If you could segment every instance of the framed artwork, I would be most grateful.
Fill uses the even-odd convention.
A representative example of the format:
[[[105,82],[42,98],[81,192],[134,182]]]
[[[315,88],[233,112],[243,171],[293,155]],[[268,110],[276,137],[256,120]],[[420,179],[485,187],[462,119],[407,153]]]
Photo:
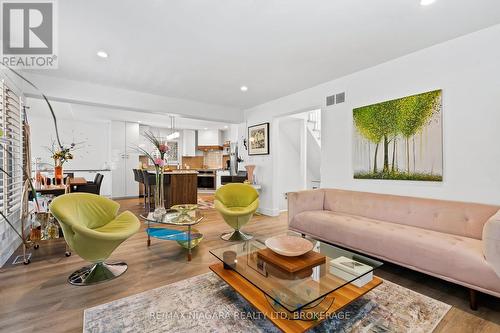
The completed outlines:
[[[262,124],[256,125],[248,127],[248,131],[249,149],[248,148],[249,155],[266,155],[270,153],[269,142],[269,123],[264,123]]]
[[[353,173],[355,179],[378,179],[424,181],[443,181],[443,145],[442,122],[442,89],[428,92],[357,108],[353,110]]]

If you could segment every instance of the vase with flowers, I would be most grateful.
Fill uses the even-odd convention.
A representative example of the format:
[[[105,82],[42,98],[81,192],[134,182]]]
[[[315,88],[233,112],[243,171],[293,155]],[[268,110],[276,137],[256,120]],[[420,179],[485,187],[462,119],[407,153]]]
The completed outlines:
[[[156,183],[154,197],[155,208],[153,214],[155,218],[163,217],[166,213],[164,194],[164,168],[167,164],[170,148],[164,138],[154,135],[152,132],[148,131],[142,135],[153,145],[154,149],[151,153],[147,151],[144,148],[136,147],[138,151],[148,157],[148,158],[152,163],[155,169],[155,176]]]
[[[52,158],[54,161],[54,177],[55,185],[61,185],[63,182],[63,165],[65,162],[73,159],[72,151],[75,149],[76,145],[77,144],[73,143],[68,147],[59,147],[55,148],[55,144],[53,142],[52,148],[48,150],[52,153]]]

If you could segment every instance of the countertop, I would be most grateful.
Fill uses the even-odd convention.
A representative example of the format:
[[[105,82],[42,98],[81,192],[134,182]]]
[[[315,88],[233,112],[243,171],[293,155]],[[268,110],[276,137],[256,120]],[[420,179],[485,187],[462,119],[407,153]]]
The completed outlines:
[[[195,170],[173,170],[171,171],[165,171],[164,174],[166,175],[170,175],[175,174],[173,175],[182,174],[197,174],[199,173]],[[148,170],[148,172],[152,173],[156,173],[155,172],[154,170]]]
[[[107,172],[112,170],[110,169],[69,169],[63,168],[63,171],[74,172],[100,172],[98,171]]]
[[[63,172],[109,172],[112,170],[110,169],[73,169],[63,168]],[[52,168],[43,168],[38,170],[42,172],[46,172],[50,171],[52,172],[55,170]]]

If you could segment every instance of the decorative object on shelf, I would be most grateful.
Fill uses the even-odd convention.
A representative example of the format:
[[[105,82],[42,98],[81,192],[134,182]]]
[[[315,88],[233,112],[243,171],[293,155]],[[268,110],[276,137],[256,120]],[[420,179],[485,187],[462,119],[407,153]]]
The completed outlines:
[[[63,169],[62,164],[60,164],[59,160],[55,160],[56,162],[54,169],[54,185],[61,185],[63,182]]]
[[[234,176],[238,175],[239,167],[239,163],[243,162],[243,161],[238,154],[238,142],[234,142],[230,144],[230,149],[229,153],[230,157],[229,167],[230,171],[230,175]]]
[[[248,152],[249,155],[266,155],[270,153],[269,144],[269,123],[262,123],[264,124],[255,125],[248,128],[249,147]]]
[[[181,217],[190,214],[188,213],[195,210],[199,207],[198,206],[197,204],[183,204],[179,205],[175,205],[171,207],[171,209],[179,212],[180,213],[179,218]]]
[[[237,263],[237,254],[235,251],[231,251],[230,250],[223,252],[223,259],[224,267],[227,268],[235,268]]]
[[[256,166],[254,165],[246,165],[245,168],[247,172],[247,179],[249,183],[250,184],[254,184],[254,171]]]
[[[265,245],[274,252],[280,255],[291,257],[300,256],[312,250],[314,245],[306,239],[299,237],[286,235],[282,235],[270,238],[265,241]]]
[[[53,216],[49,216],[49,218],[47,224],[47,225],[44,231],[44,235],[45,239],[55,239],[59,238],[59,227],[55,220]]]
[[[360,277],[352,282],[356,286],[360,288],[373,280],[373,274],[372,267],[349,258],[343,256],[330,260],[329,265],[330,273],[338,277],[347,281],[351,281],[357,277]]]
[[[355,179],[379,179],[429,181],[442,181],[443,173],[442,103],[442,90],[438,90],[353,109],[354,130],[353,143],[353,171]]]
[[[169,153],[171,149],[168,145],[166,139],[159,136],[157,136],[150,131],[147,131],[142,135],[155,147],[154,151],[150,153],[140,146],[134,147],[138,152],[145,155],[153,164],[155,168],[156,182],[154,199],[155,205],[154,215],[158,218],[166,214],[164,191],[164,168],[168,163]]]
[[[325,263],[326,261],[326,256],[318,252],[313,251],[309,251],[303,255],[291,257],[292,256],[285,256],[278,254],[269,248],[264,248],[257,251],[256,255],[271,266],[274,266],[282,270],[287,272],[292,273],[300,272],[306,269],[310,269]]]
[[[191,239],[192,240],[188,241],[185,231],[184,234],[186,239],[184,240],[177,240],[177,243],[184,248],[188,250],[195,248],[203,239],[203,234],[200,233],[198,229],[194,228],[191,228]]]

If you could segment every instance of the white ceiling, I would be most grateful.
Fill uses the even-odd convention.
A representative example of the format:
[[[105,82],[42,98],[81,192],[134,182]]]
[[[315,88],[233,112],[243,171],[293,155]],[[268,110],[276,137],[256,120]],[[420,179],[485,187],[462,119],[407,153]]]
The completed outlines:
[[[59,70],[46,70],[43,74],[85,81],[203,102],[245,108],[265,102],[462,35],[500,23],[500,0],[437,0],[435,4],[425,7],[419,5],[419,0],[166,0],[66,0],[58,1],[59,19]],[[96,57],[97,50],[104,50],[110,54],[108,60]],[[249,91],[243,94],[239,89],[241,85],[249,86]]]
[[[66,119],[103,122],[101,121],[123,121],[140,123],[142,125],[146,125],[159,128],[170,128],[171,124],[170,116],[166,114],[153,113],[125,110],[120,110],[102,107],[61,102],[51,101],[51,104],[55,112],[56,118],[62,120]],[[224,130],[230,127],[230,123],[202,120],[175,116],[175,129],[192,129],[196,130],[211,129],[215,129]],[[44,101],[38,98],[28,98],[26,103],[29,107],[29,115],[36,117],[49,117],[48,109]]]

